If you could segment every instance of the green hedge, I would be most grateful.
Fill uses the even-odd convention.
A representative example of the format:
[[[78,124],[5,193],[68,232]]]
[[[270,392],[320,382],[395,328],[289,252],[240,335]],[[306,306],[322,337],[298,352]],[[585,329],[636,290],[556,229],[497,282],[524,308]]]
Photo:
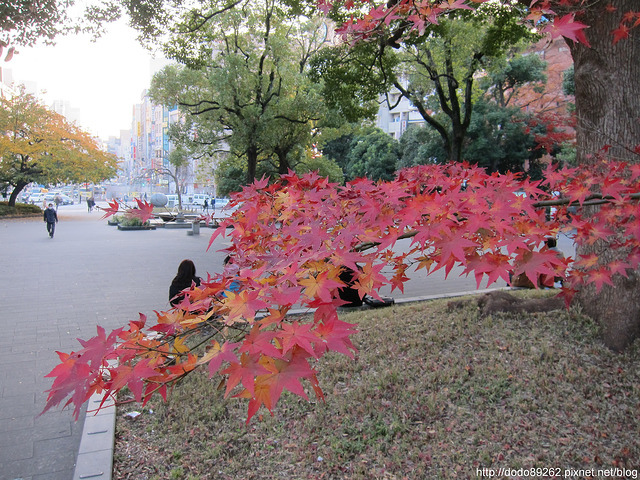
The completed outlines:
[[[42,214],[42,210],[39,206],[35,205],[19,203],[12,207],[8,207],[8,202],[4,201],[5,202],[0,202],[0,217],[7,216],[33,216]]]

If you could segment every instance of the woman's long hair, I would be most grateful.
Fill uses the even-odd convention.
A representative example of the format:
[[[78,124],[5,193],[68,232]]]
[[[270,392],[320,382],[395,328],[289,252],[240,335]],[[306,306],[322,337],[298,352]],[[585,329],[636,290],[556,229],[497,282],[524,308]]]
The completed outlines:
[[[196,274],[196,268],[194,262],[188,259],[185,259],[180,263],[177,274],[174,278],[172,283],[183,284],[190,284]]]

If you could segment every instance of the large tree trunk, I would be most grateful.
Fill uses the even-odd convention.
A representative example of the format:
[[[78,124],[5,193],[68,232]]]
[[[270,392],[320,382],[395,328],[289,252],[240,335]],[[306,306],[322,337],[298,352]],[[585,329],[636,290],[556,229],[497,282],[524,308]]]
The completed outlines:
[[[638,163],[640,158],[633,150],[640,142],[640,28],[631,30],[631,37],[620,41],[614,45],[612,31],[618,27],[621,17],[625,12],[637,10],[639,0],[620,0],[614,3],[618,10],[614,13],[607,12],[605,7],[609,2],[596,2],[596,7],[588,7],[581,21],[590,27],[585,31],[592,48],[569,42],[574,62],[575,74],[577,125],[577,157],[579,164],[586,168],[596,160],[592,155],[606,145],[610,145],[609,155],[615,159]],[[623,349],[640,334],[640,275],[637,270],[627,280],[617,274],[614,278],[614,287],[605,286],[598,295],[592,287],[584,287],[576,297],[585,312],[601,324],[604,341],[610,348],[618,351]],[[596,252],[603,257],[613,258],[623,256],[627,252],[611,251],[604,242],[600,245],[581,248],[577,254]]]
[[[246,183],[248,185],[254,182],[257,173],[258,153],[258,147],[253,146],[248,149],[247,154],[247,166],[248,164]]]
[[[8,205],[8,206],[13,207],[15,206],[17,199],[18,196],[22,190],[26,187],[27,183],[19,181],[13,190],[9,198]]]

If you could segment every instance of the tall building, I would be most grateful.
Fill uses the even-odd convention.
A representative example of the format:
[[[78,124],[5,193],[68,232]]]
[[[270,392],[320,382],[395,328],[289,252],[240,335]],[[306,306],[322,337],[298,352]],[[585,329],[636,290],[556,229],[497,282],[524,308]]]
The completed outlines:
[[[129,182],[140,185],[146,191],[160,191],[165,192],[174,191],[175,186],[171,185],[171,180],[162,172],[172,168],[169,162],[169,155],[173,148],[169,138],[169,125],[180,121],[180,116],[177,107],[170,109],[152,103],[146,90],[142,92],[141,103],[134,106],[133,111],[132,127],[129,142],[129,154],[126,166]]]
[[[5,98],[10,98],[16,94],[16,90],[13,85],[13,81],[12,72],[10,69],[4,69],[0,66],[0,97]]]
[[[417,109],[408,99],[401,95],[399,90],[394,87],[386,96],[381,96],[380,100],[380,105],[376,119],[376,126],[395,139],[399,140],[406,130],[412,125],[424,125],[425,121],[419,113]],[[405,79],[405,87],[408,82]]]
[[[80,120],[81,113],[80,109],[72,107],[71,103],[69,101],[61,100],[54,100],[50,107],[51,110],[65,117],[68,122],[78,125]]]

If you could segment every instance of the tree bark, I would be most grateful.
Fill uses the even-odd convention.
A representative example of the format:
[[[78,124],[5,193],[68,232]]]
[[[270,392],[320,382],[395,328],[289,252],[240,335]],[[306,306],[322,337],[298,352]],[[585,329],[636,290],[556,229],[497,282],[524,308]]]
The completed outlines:
[[[27,183],[25,182],[21,182],[19,181],[13,190],[9,198],[8,202],[8,206],[10,207],[14,207],[16,203],[19,193],[26,187]]]
[[[623,13],[637,10],[638,0],[620,0],[615,3],[617,11],[613,13],[606,10],[606,2],[596,2],[595,6],[587,8],[579,20],[590,27],[585,31],[592,48],[569,42],[575,69],[575,95],[577,118],[577,161],[585,169],[599,160],[593,155],[606,145],[610,145],[609,157],[637,164],[640,158],[633,150],[640,141],[640,28],[633,28],[629,38],[623,39],[614,45],[612,31],[617,28]],[[601,324],[604,343],[612,350],[621,351],[640,335],[640,274],[636,270],[626,279],[618,275],[613,276],[614,287],[605,285],[599,294],[592,285],[582,288],[576,297],[585,312]],[[609,249],[606,241],[600,244],[579,248],[578,254],[596,253],[604,259],[625,257],[627,252]]]
[[[258,155],[258,148],[252,145],[247,151],[247,165],[248,165],[246,182],[247,186],[255,181],[257,171]]]

